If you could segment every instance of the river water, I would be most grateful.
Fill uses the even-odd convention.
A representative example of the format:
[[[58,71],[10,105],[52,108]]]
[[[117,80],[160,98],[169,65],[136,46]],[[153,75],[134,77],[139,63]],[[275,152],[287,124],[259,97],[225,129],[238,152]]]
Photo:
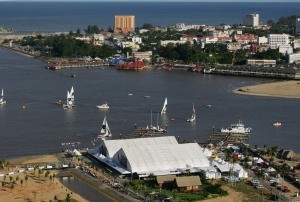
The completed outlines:
[[[142,72],[135,72],[119,71],[114,68],[81,69],[58,71],[50,71],[45,69],[46,64],[41,61],[14,53],[5,49],[0,48],[0,88],[4,88],[5,98],[8,103],[0,108],[0,158],[4,158],[55,152],[61,151],[61,142],[81,142],[81,146],[91,147],[91,141],[96,135],[100,129],[105,113],[94,107],[107,101],[111,108],[107,113],[108,122],[114,138],[118,138],[123,134],[127,134],[134,130],[134,125],[141,126],[150,125],[151,110],[153,114],[153,124],[157,121],[156,113],[161,110],[164,98],[168,96],[168,111],[167,116],[159,117],[159,122],[168,127],[168,134],[190,141],[197,140],[204,142],[208,139],[213,127],[217,129],[228,126],[232,123],[242,120],[246,126],[252,127],[253,133],[250,144],[276,146],[293,149],[299,152],[300,100],[240,95],[232,93],[233,89],[241,86],[272,81],[268,79],[211,75],[206,75],[182,71],[173,71],[157,70]],[[77,107],[72,110],[65,110],[54,102],[60,99],[65,101],[67,90],[69,90],[74,85],[76,103]],[[187,123],[186,119],[191,116],[193,103],[195,107],[197,116],[196,124]],[[283,122],[282,128],[274,128],[272,123],[278,121]],[[75,79],[70,76],[76,74]],[[148,100],[143,97],[149,95]],[[26,109],[21,109],[24,104]],[[127,95],[133,93],[132,97]],[[213,105],[209,109],[208,105]]]

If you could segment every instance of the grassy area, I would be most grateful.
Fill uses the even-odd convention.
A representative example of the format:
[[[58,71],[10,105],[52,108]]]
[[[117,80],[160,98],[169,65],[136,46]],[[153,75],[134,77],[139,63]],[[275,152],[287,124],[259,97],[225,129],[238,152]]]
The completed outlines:
[[[210,183],[202,185],[202,186],[200,191],[193,191],[181,192],[174,186],[169,186],[168,188],[164,189],[159,189],[159,188],[154,180],[142,181],[136,180],[134,180],[126,184],[126,188],[132,189],[149,198],[152,200],[157,201],[155,200],[160,201],[164,199],[168,199],[173,202],[184,202],[197,201],[226,195],[228,194],[227,191],[226,191],[222,189],[220,184],[210,184]]]
[[[229,186],[234,190],[238,192],[240,192],[244,194],[243,202],[263,201],[269,201],[270,195],[269,191],[265,190],[259,190],[249,184],[248,184],[245,182],[239,182],[235,184],[234,184],[224,183],[225,186]]]

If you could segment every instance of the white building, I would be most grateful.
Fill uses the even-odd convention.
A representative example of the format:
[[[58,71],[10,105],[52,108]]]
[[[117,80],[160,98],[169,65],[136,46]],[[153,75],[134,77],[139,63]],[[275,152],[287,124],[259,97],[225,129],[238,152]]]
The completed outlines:
[[[296,18],[296,33],[300,34],[300,18]]]
[[[295,39],[294,42],[294,49],[300,49],[300,39]]]
[[[105,40],[105,36],[102,34],[93,34],[93,45],[99,46],[103,44]]]
[[[264,36],[262,37],[258,37],[258,43],[259,45],[263,44],[267,44],[268,42],[268,38]]]
[[[133,36],[132,38],[132,42],[139,44],[143,43],[142,42],[142,38],[137,36]]]
[[[151,174],[158,175],[177,174],[189,172],[191,173],[195,172],[199,172],[202,168],[206,168],[210,167],[210,163],[208,159],[205,155],[202,148],[196,143],[191,143],[179,144],[174,136],[164,136],[162,137],[154,137],[130,139],[125,139],[105,140],[94,150],[88,152],[94,157],[122,174],[129,174],[136,173],[141,177],[148,176]]]
[[[285,34],[269,34],[268,37],[268,43],[270,44],[270,48],[272,49],[276,49],[281,45],[288,45],[290,43],[289,39],[289,35]]]
[[[245,16],[243,22],[244,25],[249,26],[255,27],[259,26],[259,14],[249,14]]]
[[[283,55],[287,55],[285,54],[289,55],[293,53],[293,47],[292,46],[288,44],[289,45],[279,45],[279,52],[283,54]]]
[[[276,64],[276,60],[262,60],[248,59],[247,62],[248,65],[252,65],[263,66],[275,66]]]
[[[292,63],[300,63],[300,53],[295,53],[297,54],[290,54],[289,57],[289,61],[290,65]]]
[[[144,52],[133,52],[132,54],[135,59],[141,60],[145,60],[150,62],[152,58],[152,51],[146,51]]]
[[[175,40],[161,40],[160,42],[161,46],[167,46],[169,44],[174,44],[172,45],[181,44],[185,44],[186,42],[187,41]]]

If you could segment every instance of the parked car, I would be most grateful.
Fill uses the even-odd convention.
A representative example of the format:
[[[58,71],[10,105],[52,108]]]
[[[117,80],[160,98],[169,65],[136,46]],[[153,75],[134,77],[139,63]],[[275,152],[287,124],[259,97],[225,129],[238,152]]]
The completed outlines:
[[[279,189],[283,192],[289,192],[290,191],[288,187],[287,186],[283,186]]]
[[[259,183],[256,187],[256,189],[264,189],[264,186],[260,184]]]

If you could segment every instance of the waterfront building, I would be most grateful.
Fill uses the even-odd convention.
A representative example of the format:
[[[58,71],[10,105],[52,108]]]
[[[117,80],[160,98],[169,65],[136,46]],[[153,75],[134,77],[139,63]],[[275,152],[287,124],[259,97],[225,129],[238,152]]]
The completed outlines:
[[[117,33],[121,32],[126,33],[130,32],[134,32],[135,28],[135,16],[115,16],[115,21],[114,32],[118,32]]]
[[[288,45],[290,43],[289,39],[289,35],[285,34],[269,34],[268,37],[268,43],[270,44],[270,48],[272,49],[276,49],[281,45]]]
[[[243,22],[244,25],[249,26],[255,27],[259,26],[259,14],[249,14],[245,16]]]
[[[299,34],[300,34],[300,18],[296,18],[296,33]]]
[[[133,57],[137,60],[141,60],[143,61],[145,60],[149,62],[152,60],[152,51],[147,51],[143,52],[132,52]]]
[[[123,139],[105,140],[94,150],[90,150],[89,154],[122,174],[130,174],[135,173],[141,177],[149,176],[151,174],[156,176],[160,175],[179,174],[188,172],[191,173],[200,172],[200,170],[205,170],[210,167],[210,163],[202,148],[196,143],[189,143],[179,144],[174,136],[163,136],[161,137],[153,137],[129,139]]]

